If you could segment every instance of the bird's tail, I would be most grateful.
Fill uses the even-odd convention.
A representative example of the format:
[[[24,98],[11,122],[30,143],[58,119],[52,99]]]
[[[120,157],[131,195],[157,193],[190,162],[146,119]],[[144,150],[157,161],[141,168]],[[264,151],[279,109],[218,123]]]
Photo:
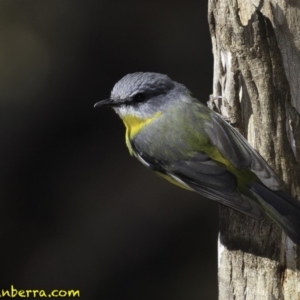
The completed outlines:
[[[281,191],[272,191],[262,184],[260,183],[254,183],[250,185],[250,190],[258,200],[260,204],[264,209],[265,213],[279,225],[290,238],[293,242],[300,246],[300,201],[288,195]]]

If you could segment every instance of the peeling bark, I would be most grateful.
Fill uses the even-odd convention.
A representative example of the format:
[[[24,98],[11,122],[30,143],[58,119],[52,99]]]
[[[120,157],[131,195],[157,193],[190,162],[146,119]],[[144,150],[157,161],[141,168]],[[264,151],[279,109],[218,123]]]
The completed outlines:
[[[209,10],[208,17],[213,46],[214,64],[213,97],[208,105],[220,112],[235,127],[241,132],[284,181],[283,189],[295,197],[300,196],[300,97],[299,91],[300,83],[300,0],[259,0],[209,0]],[[273,222],[266,218],[261,221],[254,220],[221,205],[220,210],[219,284],[219,299],[286,299],[300,299],[300,251]]]

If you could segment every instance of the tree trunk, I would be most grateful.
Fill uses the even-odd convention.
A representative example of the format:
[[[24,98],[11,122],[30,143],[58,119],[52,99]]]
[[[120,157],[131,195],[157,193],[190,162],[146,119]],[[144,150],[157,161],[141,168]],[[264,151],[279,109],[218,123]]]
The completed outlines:
[[[281,177],[285,183],[285,191],[296,197],[300,195],[300,91],[300,0],[209,0],[209,10],[208,15],[214,55],[214,66],[213,99],[208,103],[210,107],[220,112],[235,127],[240,131]],[[300,251],[282,231],[279,227],[267,218],[261,221],[257,221],[221,205],[220,210],[219,264],[219,299],[245,299],[249,300],[284,299],[300,299]]]

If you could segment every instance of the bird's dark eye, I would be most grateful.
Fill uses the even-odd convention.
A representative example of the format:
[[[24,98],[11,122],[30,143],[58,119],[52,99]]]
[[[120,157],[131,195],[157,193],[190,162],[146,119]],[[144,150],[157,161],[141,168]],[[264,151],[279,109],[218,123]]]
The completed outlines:
[[[135,102],[143,102],[145,99],[146,98],[144,93],[139,93],[133,96],[134,103]]]

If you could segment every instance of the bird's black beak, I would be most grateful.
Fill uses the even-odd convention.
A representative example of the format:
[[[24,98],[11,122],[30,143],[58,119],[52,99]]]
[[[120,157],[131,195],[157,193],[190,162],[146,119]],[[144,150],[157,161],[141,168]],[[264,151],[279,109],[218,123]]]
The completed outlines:
[[[127,104],[131,102],[130,99],[120,99],[116,100],[106,99],[98,102],[94,105],[94,108],[101,107],[118,107],[122,105]]]
[[[95,102],[94,108],[101,107],[111,107],[118,106],[121,104],[117,102],[110,99],[104,99],[106,100],[102,100],[96,103]]]

